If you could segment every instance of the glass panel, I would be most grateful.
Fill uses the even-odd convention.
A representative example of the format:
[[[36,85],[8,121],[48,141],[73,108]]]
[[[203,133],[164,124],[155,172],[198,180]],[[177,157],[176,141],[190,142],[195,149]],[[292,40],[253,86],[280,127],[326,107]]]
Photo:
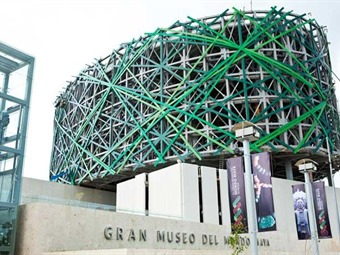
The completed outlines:
[[[7,93],[10,95],[20,99],[25,99],[26,88],[27,76],[28,69],[28,65],[27,65],[23,67],[14,72],[12,72],[10,76],[8,89]]]
[[[14,245],[14,235],[15,233],[14,228],[16,216],[16,212],[15,208],[9,208],[1,207],[0,205],[0,255],[5,255],[9,254],[13,251]]]

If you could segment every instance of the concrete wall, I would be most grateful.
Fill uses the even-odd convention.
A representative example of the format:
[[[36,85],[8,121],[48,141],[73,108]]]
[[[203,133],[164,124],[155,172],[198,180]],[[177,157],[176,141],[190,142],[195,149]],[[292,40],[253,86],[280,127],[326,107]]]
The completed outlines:
[[[53,202],[62,204],[67,203],[72,204],[72,201],[77,202],[83,202],[101,204],[108,205],[112,205],[112,206],[116,204],[116,194],[112,192],[105,191],[69,185],[53,182],[35,179],[27,178],[23,178],[22,181],[21,199],[21,203],[27,203],[37,201]]]
[[[17,249],[15,254],[19,255],[26,254],[41,254],[45,252],[82,251],[95,250],[112,251],[110,254],[120,254],[114,252],[115,249],[127,249],[131,250],[138,249],[156,249],[146,254],[173,254],[171,253],[160,253],[157,251],[182,250],[192,250],[194,255],[196,250],[204,250],[209,254],[214,254],[209,251],[224,251],[226,255],[232,253],[224,239],[230,234],[230,224],[229,214],[223,217],[223,225],[190,222],[188,221],[136,215],[53,204],[32,203],[23,205],[19,209],[19,218],[17,236]],[[259,254],[311,254],[311,241],[299,241],[296,235],[293,201],[291,185],[298,183],[298,182],[272,178],[273,191],[277,225],[277,231],[258,233],[258,238],[270,246],[259,246]],[[336,224],[335,204],[331,188],[326,187],[329,216],[333,234],[333,238],[319,240],[320,254],[339,254],[340,249],[339,234]],[[222,211],[228,212],[229,207],[222,204]],[[241,236],[246,244],[249,236],[246,234]],[[340,190],[337,188],[337,196],[340,197]],[[171,169],[180,173],[180,169]],[[177,178],[184,178],[177,174]],[[126,254],[140,254],[136,252]],[[220,172],[220,178],[224,178]],[[164,187],[165,191],[170,187]],[[227,193],[223,199],[227,199]],[[251,249],[247,249],[248,255]],[[163,197],[164,201],[168,197]],[[109,231],[104,231],[109,227]],[[105,238],[105,234],[110,239]]]
[[[205,250],[175,250],[153,249],[117,249],[111,250],[113,249],[109,250],[102,250],[92,251],[94,250],[81,251],[61,252],[43,253],[43,255],[207,255],[207,251]],[[216,251],[213,251],[209,250],[209,255],[227,255],[231,253],[223,250]]]
[[[135,215],[83,208],[49,204],[33,203],[20,206],[16,255],[41,254],[45,252],[79,251],[86,250],[137,249],[183,250],[211,250],[215,251],[222,250],[228,255],[232,252],[224,242],[224,238],[230,234],[229,216],[225,225],[208,224],[161,218]],[[262,240],[267,240],[270,246],[259,246],[259,254],[311,254],[311,241],[298,241],[296,233],[291,185],[297,182],[273,178],[273,188],[274,200],[277,222],[277,231],[258,233],[258,237]],[[329,214],[333,234],[333,238],[320,240],[320,254],[339,254],[340,246],[338,232],[336,226],[335,209],[331,189],[326,186]],[[108,240],[104,235],[104,230],[107,226],[111,228],[112,239]],[[194,242],[189,242],[189,237],[195,237]],[[246,241],[248,235],[241,235]],[[340,190],[338,189],[337,194],[340,198]],[[113,250],[111,254],[115,254]]]
[[[157,206],[150,211],[156,216],[172,213],[173,207],[178,214],[177,218],[185,219],[186,221],[165,219],[143,216],[143,217],[97,210],[50,204],[32,203],[20,207],[18,236],[17,241],[17,254],[40,254],[44,252],[53,252],[101,249],[118,249],[122,248],[141,249],[146,249],[152,248],[169,250],[173,249],[194,250],[198,249],[223,250],[229,252],[227,247],[224,243],[224,237],[230,234],[230,220],[227,189],[225,170],[219,170],[222,219],[223,227],[218,225],[186,222],[191,221],[198,221],[198,182],[191,180],[197,180],[198,167],[190,164],[178,164],[166,169],[150,174],[149,182],[154,183],[156,189],[150,189],[150,199]],[[270,242],[270,247],[260,247],[261,254],[273,254],[273,252],[285,254],[310,252],[311,246],[310,241],[297,241],[291,186],[299,182],[273,178],[273,192],[277,223],[277,231],[258,234],[260,238],[267,238]],[[115,193],[26,178],[24,178],[22,188],[23,202],[38,201],[77,201],[111,205],[115,205]],[[216,195],[214,191],[217,187],[217,183],[211,180],[216,179],[216,170],[205,167],[202,173],[202,191],[207,192],[203,197],[203,207],[207,213],[204,218],[216,216]],[[340,250],[335,206],[332,189],[326,186],[328,209],[333,234],[333,238],[320,240],[320,249],[323,254]],[[134,189],[127,188],[125,194],[129,194],[137,200],[137,208],[143,208],[145,200],[145,174],[136,177],[137,182]],[[106,226],[112,226],[115,236],[118,235],[117,231],[122,231],[122,240],[108,240],[102,235]],[[157,240],[157,231],[164,234],[171,233],[175,236],[173,242]],[[197,238],[193,244],[183,242],[183,234],[187,239],[190,232]],[[147,241],[137,240],[140,229],[147,232]],[[181,234],[182,238],[177,244],[175,240],[177,232]],[[206,235],[208,244],[204,244],[203,235]],[[337,195],[340,199],[340,190],[337,188]],[[208,210],[209,207],[215,207],[213,212]],[[135,233],[136,238],[131,237],[131,233]],[[216,224],[215,219],[210,222]],[[212,171],[215,177],[211,177]],[[118,199],[124,200],[124,196]]]

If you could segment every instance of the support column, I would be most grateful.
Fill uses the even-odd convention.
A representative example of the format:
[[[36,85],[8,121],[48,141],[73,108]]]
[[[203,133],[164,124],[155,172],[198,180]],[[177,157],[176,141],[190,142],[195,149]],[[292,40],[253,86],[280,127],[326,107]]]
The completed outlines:
[[[285,162],[286,178],[289,180],[293,180],[293,173],[291,161],[288,160],[286,161]]]

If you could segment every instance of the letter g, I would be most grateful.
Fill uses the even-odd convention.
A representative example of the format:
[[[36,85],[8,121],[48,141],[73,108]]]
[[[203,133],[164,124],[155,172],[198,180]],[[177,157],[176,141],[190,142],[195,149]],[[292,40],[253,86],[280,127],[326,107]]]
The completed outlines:
[[[106,227],[104,230],[104,235],[107,240],[112,240],[113,236],[112,229],[112,227]]]

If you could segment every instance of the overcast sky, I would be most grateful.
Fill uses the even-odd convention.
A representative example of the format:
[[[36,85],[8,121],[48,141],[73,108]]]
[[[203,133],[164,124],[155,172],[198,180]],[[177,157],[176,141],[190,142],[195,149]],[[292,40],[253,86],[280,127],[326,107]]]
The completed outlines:
[[[122,43],[130,41],[147,32],[153,32],[158,27],[168,27],[177,20],[186,21],[188,16],[196,18],[218,14],[233,7],[247,10],[251,9],[251,1],[227,0],[154,0],[57,0],[0,0],[0,41],[29,54],[36,58],[26,150],[24,176],[48,180],[49,164],[52,145],[54,108],[53,104],[57,96],[62,92],[68,81],[73,80],[86,65],[92,63],[94,59],[108,55]],[[286,11],[293,10],[297,14],[310,13],[320,25],[328,26],[328,39],[330,43],[331,56],[334,72],[340,76],[340,26],[340,0],[304,0],[284,1],[268,0],[264,1],[252,0],[252,10],[261,10],[268,9],[272,6],[284,7]],[[335,81],[338,88],[337,94],[340,95],[340,81]]]

